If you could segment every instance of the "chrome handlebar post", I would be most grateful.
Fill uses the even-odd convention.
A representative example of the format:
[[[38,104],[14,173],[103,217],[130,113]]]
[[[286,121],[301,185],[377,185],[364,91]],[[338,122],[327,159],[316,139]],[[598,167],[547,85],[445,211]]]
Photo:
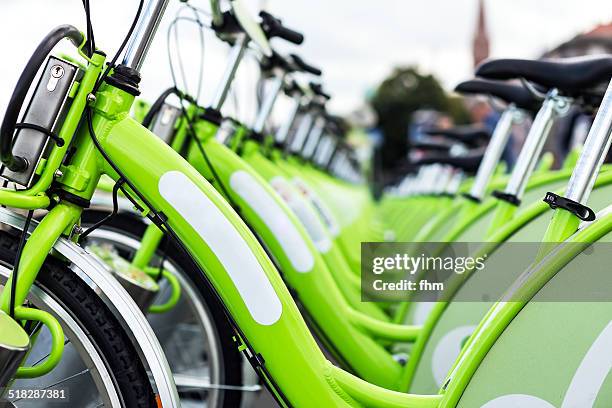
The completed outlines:
[[[308,111],[303,116],[297,129],[290,142],[289,151],[292,153],[297,153],[300,149],[307,136],[311,129],[314,120],[312,112]]]
[[[330,168],[334,159],[337,154],[339,149],[337,140],[334,137],[328,136],[327,141],[328,141],[325,149],[322,153],[320,158],[323,166],[328,169]]]
[[[320,114],[315,120],[315,122],[305,141],[303,145],[301,155],[305,158],[309,158],[313,155],[317,145],[319,141],[323,134],[325,127],[326,123],[326,119]]]
[[[552,126],[555,118],[567,112],[571,105],[569,100],[559,95],[557,89],[552,89],[547,96],[536,116],[522,148],[507,186],[504,192],[520,200],[524,192],[527,183],[534,170]]]
[[[314,162],[323,167],[325,163],[324,158],[326,157],[328,149],[332,148],[331,147],[333,137],[329,135],[324,135],[316,150],[312,157]]]
[[[512,129],[513,124],[518,123],[523,119],[523,112],[513,105],[510,105],[502,114],[496,126],[488,146],[485,152],[482,162],[479,167],[469,194],[473,199],[482,200],[485,194],[487,187],[494,172],[499,162],[508,140]]]
[[[593,186],[603,162],[609,150],[612,140],[612,81],[611,79],[605,94],[593,123],[590,129],[581,154],[575,167],[567,187],[566,194],[566,198],[585,205],[591,192]]]
[[[301,98],[297,97],[293,97],[291,100],[291,105],[289,110],[289,114],[287,118],[277,130],[275,137],[275,141],[278,143],[284,143],[286,140],[291,128],[295,121],[300,108],[302,104]]]
[[[140,70],[164,13],[169,0],[147,0],[143,7],[141,14],[137,23],[136,28],[130,37],[122,63],[124,65],[138,71]]]
[[[286,74],[283,72],[279,72],[273,77],[271,87],[265,95],[258,112],[253,127],[253,131],[257,133],[261,133],[263,132],[266,121],[271,113],[276,100],[280,92],[282,91]]]
[[[244,34],[239,34],[235,40],[234,44],[231,49],[230,52],[225,70],[213,97],[210,108],[219,111],[225,101],[239,65],[243,57],[249,41],[248,37]]]

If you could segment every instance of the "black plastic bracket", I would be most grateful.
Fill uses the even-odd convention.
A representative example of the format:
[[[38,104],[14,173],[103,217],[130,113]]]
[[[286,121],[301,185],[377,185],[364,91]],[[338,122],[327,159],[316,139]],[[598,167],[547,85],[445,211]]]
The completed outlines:
[[[249,134],[249,138],[259,143],[263,143],[265,139],[264,135],[262,133],[251,130]]]
[[[462,193],[461,195],[465,198],[476,203],[481,203],[482,200],[479,198],[472,195],[468,193]]]
[[[89,208],[91,203],[90,200],[81,197],[77,195],[64,190],[60,188],[57,189],[53,188],[51,190],[53,194],[54,194],[61,200],[63,200],[73,204],[82,208]]]
[[[214,124],[218,126],[221,126],[223,120],[223,116],[220,111],[210,107],[208,108],[207,108],[201,113],[200,118]]]
[[[114,69],[111,75],[107,76],[105,80],[108,84],[120,89],[134,96],[140,96],[139,84],[141,79],[140,73],[134,69],[124,65],[117,65]]]
[[[546,203],[553,209],[561,208],[566,210],[570,212],[580,219],[584,221],[591,221],[595,220],[596,216],[595,212],[590,208],[577,202],[550,192],[547,192],[545,198],[542,200]]]
[[[521,201],[516,195],[507,193],[500,191],[496,190],[492,192],[492,196],[499,199],[507,202],[513,205],[518,206],[520,205]]]

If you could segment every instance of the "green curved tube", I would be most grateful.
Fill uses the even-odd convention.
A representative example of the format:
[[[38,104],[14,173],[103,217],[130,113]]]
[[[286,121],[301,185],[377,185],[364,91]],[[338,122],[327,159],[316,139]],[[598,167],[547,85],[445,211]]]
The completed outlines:
[[[61,326],[57,320],[51,314],[41,310],[23,307],[17,307],[15,310],[15,317],[19,320],[26,320],[39,321],[47,327],[51,335],[52,339],[51,350],[45,361],[32,367],[19,367],[15,376],[17,378],[33,378],[42,376],[48,373],[55,368],[60,361],[62,357],[64,346],[64,334]]]

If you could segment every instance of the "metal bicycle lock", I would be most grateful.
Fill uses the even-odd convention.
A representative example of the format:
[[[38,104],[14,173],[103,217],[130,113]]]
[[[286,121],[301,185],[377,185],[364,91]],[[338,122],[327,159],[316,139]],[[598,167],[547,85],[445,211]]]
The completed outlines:
[[[156,114],[150,127],[151,131],[167,144],[171,146],[175,133],[176,122],[182,117],[182,110],[168,103],[164,103],[157,114]]]
[[[566,114],[571,106],[571,99],[559,95],[558,90],[554,89],[549,91],[543,103],[534,120],[520,153],[509,181],[503,193],[498,191],[492,193],[496,197],[517,206],[519,205],[528,181],[534,170],[544,146],[546,140],[551,130],[554,120],[558,117]]]
[[[70,93],[75,83],[83,73],[77,66],[54,56],[49,56],[44,68],[23,116],[21,123],[18,123],[12,151],[14,155],[25,160],[24,165],[18,167],[14,170],[3,164],[0,176],[27,188],[31,186],[41,163],[47,157],[50,150],[49,142],[52,137],[57,138],[56,133],[61,127],[71,103]],[[58,140],[59,144],[64,144]]]
[[[220,143],[226,146],[230,146],[232,143],[236,134],[242,125],[236,120],[228,117],[224,117],[215,135],[215,139]]]

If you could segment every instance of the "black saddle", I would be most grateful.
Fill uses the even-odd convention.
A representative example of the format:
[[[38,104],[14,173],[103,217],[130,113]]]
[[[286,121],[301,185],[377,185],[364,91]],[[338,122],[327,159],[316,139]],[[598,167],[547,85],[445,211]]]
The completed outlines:
[[[563,94],[576,97],[585,96],[602,96],[605,91],[605,87],[612,77],[612,56],[604,55],[600,56],[591,56],[551,60],[501,59],[486,61],[477,68],[475,75],[490,79],[504,79],[523,78],[547,88],[556,88]]]
[[[484,151],[479,149],[460,156],[453,156],[441,153],[437,154],[431,154],[418,159],[412,163],[418,166],[428,164],[446,164],[462,170],[467,173],[476,173],[484,155]]]
[[[474,79],[462,82],[455,87],[456,92],[464,94],[483,94],[492,96],[500,99],[507,103],[513,103],[518,107],[527,111],[533,112],[537,112],[541,106],[541,101],[534,96],[528,89],[521,85],[512,84],[502,81],[496,81],[480,79]]]
[[[434,152],[448,152],[452,146],[450,144],[446,143],[429,140],[423,140],[421,141],[415,142],[411,144],[411,147],[415,149]]]
[[[452,140],[458,141],[468,146],[476,147],[487,141],[490,137],[490,134],[487,130],[480,126],[458,126],[451,128],[433,128],[425,129],[423,133],[433,136],[442,136]]]

